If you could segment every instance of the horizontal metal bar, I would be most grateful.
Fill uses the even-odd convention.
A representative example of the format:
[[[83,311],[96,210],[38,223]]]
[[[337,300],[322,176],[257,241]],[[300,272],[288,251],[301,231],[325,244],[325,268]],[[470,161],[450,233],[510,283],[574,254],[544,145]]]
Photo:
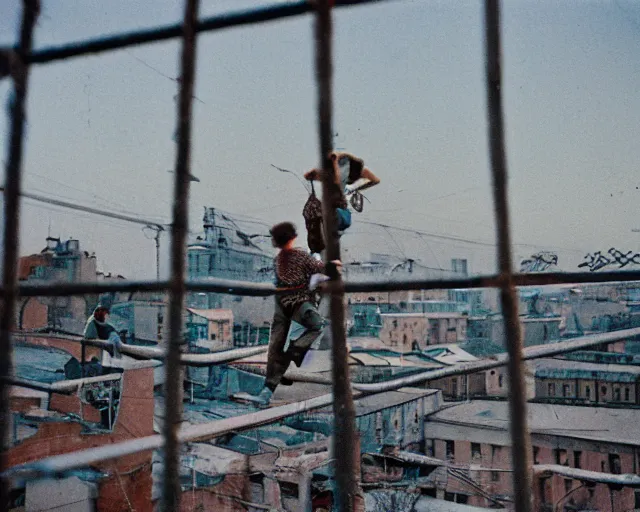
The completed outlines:
[[[468,374],[503,366],[507,364],[509,358],[505,356],[497,360],[484,360],[468,363],[464,363],[441,369],[427,371],[417,374],[385,382],[372,384],[352,384],[353,388],[360,391],[375,394],[395,390],[401,387],[410,386],[450,376]],[[640,328],[635,328],[606,333],[602,333],[585,336],[557,343],[528,347],[523,350],[523,360],[542,358],[584,349],[598,344],[609,343],[636,336],[640,336]]]
[[[109,374],[99,376],[77,379],[65,380],[52,383],[44,383],[37,381],[12,377],[8,377],[3,380],[9,385],[53,393],[64,394],[71,394],[84,385],[101,382],[116,381],[121,379],[122,374]]]
[[[180,360],[182,364],[192,366],[208,366],[233,362],[239,360],[264,353],[268,350],[268,346],[259,346],[255,347],[248,347],[203,354],[184,353],[180,354]],[[79,336],[60,335],[43,333],[14,333],[14,337],[20,337],[26,340],[29,338],[42,338],[57,339],[80,343],[84,342],[87,345],[107,350],[111,353],[113,350],[113,345],[110,341],[94,339],[86,340]],[[144,359],[164,361],[166,354],[162,348],[124,344],[119,345],[120,353],[140,359]]]
[[[612,485],[617,485],[640,488],[640,476],[635,474],[612,474],[573,468],[561,465],[547,464],[541,465],[533,465],[534,474],[539,477],[549,477],[556,475],[584,482],[588,482]]]
[[[155,221],[151,221],[139,218],[107,211],[86,206],[71,203],[47,197],[21,191],[20,196],[26,198],[49,204],[83,212],[95,214],[101,216],[138,224],[152,226],[162,231],[166,225],[161,224]],[[0,192],[5,192],[5,188],[0,186]]]
[[[31,53],[28,61],[32,64],[43,64],[79,56],[98,53],[151,43],[175,39],[182,36],[182,23],[178,23],[160,27],[119,34],[96,39],[67,44],[60,46],[42,49]],[[220,14],[205,18],[198,22],[195,32],[208,32],[228,28],[265,22],[306,14],[314,9],[314,2],[302,0],[285,4],[280,3],[243,11]],[[335,0],[334,7],[340,7],[378,3],[389,0]]]
[[[112,459],[162,447],[162,436],[156,435],[43,459],[37,462],[16,466],[5,472],[3,476],[15,478],[38,478],[50,476]],[[332,394],[326,394],[312,399],[272,408],[257,412],[184,428],[178,434],[179,442],[188,442],[208,440],[235,431],[241,431],[269,424],[300,413],[332,405]],[[459,364],[442,370],[434,370],[380,384],[353,384],[355,397],[390,391],[448,376],[467,374],[503,366],[507,363],[506,358],[500,360],[485,360],[474,363]],[[583,349],[601,343],[609,343],[630,337],[640,335],[640,328],[636,328],[608,333],[586,336],[569,341],[525,349],[523,359],[535,359]]]
[[[19,297],[32,297],[80,295],[115,292],[155,292],[168,290],[168,281],[138,281],[120,280],[116,282],[81,283],[19,284]],[[345,282],[344,293],[380,292],[410,290],[451,289],[472,289],[500,287],[503,279],[498,275],[487,275],[465,279],[376,281],[362,282]],[[514,274],[513,279],[516,286],[542,286],[580,284],[596,284],[600,283],[621,284],[634,281],[640,281],[640,271],[618,271],[616,272],[597,272]],[[217,293],[233,295],[262,297],[292,293],[291,289],[279,289],[271,284],[211,278],[206,280],[185,282],[187,291]],[[321,291],[331,293],[331,282],[321,284]],[[5,291],[0,288],[0,295]]]

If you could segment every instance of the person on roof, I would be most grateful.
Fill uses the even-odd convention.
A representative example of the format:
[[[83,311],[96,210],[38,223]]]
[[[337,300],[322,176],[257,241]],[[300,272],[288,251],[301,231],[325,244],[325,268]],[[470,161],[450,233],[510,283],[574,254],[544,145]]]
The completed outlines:
[[[337,219],[337,229],[339,236],[351,226],[351,213],[349,209],[349,202],[356,212],[363,212],[363,197],[359,192],[380,183],[380,179],[372,173],[370,169],[364,166],[364,161],[350,153],[334,151],[329,154],[333,167],[335,182],[338,186],[339,196],[334,199],[333,203],[336,207]],[[305,179],[311,182],[312,190],[309,198],[303,209],[303,214],[308,234],[308,242],[311,252],[320,253],[325,247],[323,237],[321,203],[316,196],[312,181],[322,181],[323,175],[323,169],[312,169],[304,174]]]
[[[122,343],[117,331],[115,327],[106,320],[110,310],[108,306],[99,303],[92,314],[87,321],[83,335],[85,339],[97,339],[111,341],[114,347],[114,356],[119,356],[120,350],[119,350]]]
[[[277,287],[289,289],[294,291],[275,297],[275,308],[269,345],[265,384],[259,395],[239,394],[235,396],[254,402],[262,407],[267,407],[277,386],[285,381],[283,377],[291,362],[300,367],[308,350],[321,333],[325,321],[317,309],[316,294],[310,287],[311,277],[317,274],[328,274],[337,273],[342,263],[337,260],[326,265],[294,245],[298,235],[295,225],[288,221],[272,226],[270,232],[273,244],[279,251],[274,261],[275,274]],[[302,325],[306,330],[302,336],[290,341],[287,350],[285,347],[292,321]]]

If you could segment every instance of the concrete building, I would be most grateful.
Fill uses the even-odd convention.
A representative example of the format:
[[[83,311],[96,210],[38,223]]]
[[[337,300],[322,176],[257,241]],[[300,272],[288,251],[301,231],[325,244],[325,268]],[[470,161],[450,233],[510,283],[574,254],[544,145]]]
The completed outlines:
[[[95,254],[81,250],[79,241],[74,239],[63,240],[49,236],[46,240],[46,246],[40,253],[19,258],[19,280],[35,284],[42,283],[89,283],[107,279],[123,279],[123,276],[107,276],[97,271],[97,263]],[[84,295],[86,296],[39,297],[20,299],[17,309],[16,323],[20,328],[27,329],[49,328],[74,333],[81,333],[87,319],[101,298],[96,295]],[[106,298],[112,302],[114,297]]]
[[[425,424],[426,454],[447,461],[467,478],[466,482],[451,476],[451,470],[439,481],[438,496],[464,494],[466,504],[489,507],[499,504],[511,509],[512,485],[508,402],[472,401],[444,409],[430,416]],[[534,469],[539,465],[574,468],[609,474],[637,474],[640,451],[640,437],[635,426],[640,420],[640,410],[617,410],[613,412],[595,407],[582,407],[536,403],[529,403],[528,412]],[[580,510],[608,510],[625,511],[638,508],[640,496],[630,487],[616,488],[601,484],[581,485],[580,481],[555,474],[551,471],[534,480],[535,511]]]
[[[560,326],[563,318],[556,316],[541,316],[521,315],[520,318],[524,347],[543,344],[560,339]],[[469,338],[478,339],[485,339],[491,342],[506,347],[506,342],[502,315],[491,315],[489,316],[471,316],[468,320],[468,334]]]
[[[380,340],[390,348],[403,352],[417,350],[421,350],[430,345],[458,343],[466,340],[467,328],[467,315],[455,312],[447,312],[443,313],[391,313],[381,314],[382,326],[380,332]]]
[[[189,333],[190,341],[196,345],[207,349],[211,351],[224,350],[234,347],[234,316],[232,310],[204,310],[188,308],[187,322],[186,326]]]

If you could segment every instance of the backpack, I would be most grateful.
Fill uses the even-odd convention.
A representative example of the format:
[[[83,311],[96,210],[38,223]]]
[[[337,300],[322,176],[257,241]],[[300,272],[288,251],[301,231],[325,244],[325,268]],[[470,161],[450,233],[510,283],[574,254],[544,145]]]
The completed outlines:
[[[312,253],[320,253],[325,249],[325,245],[323,235],[322,208],[321,202],[317,197],[315,193],[313,182],[311,182],[311,193],[303,208],[302,214],[305,221],[305,225],[307,230],[307,243]]]

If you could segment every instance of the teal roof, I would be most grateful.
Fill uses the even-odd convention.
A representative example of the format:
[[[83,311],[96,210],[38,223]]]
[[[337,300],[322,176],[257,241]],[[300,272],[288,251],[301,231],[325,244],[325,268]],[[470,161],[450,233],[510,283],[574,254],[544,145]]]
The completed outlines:
[[[564,369],[554,368],[542,368],[535,371],[535,376],[539,378],[560,379],[580,379],[597,380],[611,382],[634,383],[640,376],[631,373],[590,370],[574,369],[568,368]]]

